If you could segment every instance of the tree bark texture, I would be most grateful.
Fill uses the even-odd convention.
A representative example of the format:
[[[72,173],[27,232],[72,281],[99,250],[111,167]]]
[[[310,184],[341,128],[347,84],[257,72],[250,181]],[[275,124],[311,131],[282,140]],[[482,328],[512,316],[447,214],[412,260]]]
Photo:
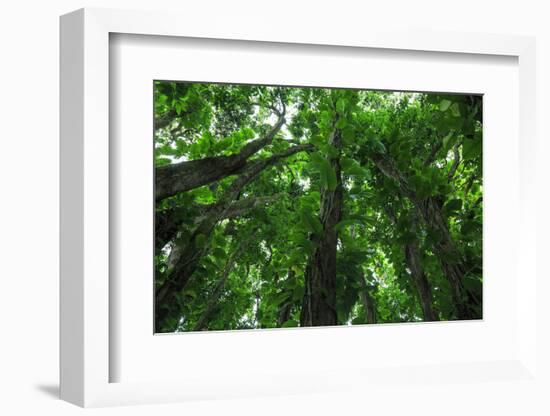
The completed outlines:
[[[479,300],[466,291],[462,282],[465,275],[465,269],[464,262],[451,236],[447,222],[442,213],[443,204],[435,197],[419,198],[410,186],[406,177],[397,168],[390,157],[386,155],[378,154],[372,157],[375,164],[384,175],[396,181],[402,194],[412,202],[419,216],[430,230],[438,236],[438,240],[433,245],[433,249],[441,265],[443,273],[451,286],[453,301],[459,319],[473,319],[477,317],[474,311],[467,305],[479,305]]]
[[[280,160],[299,152],[312,149],[310,145],[300,145],[291,147],[280,153],[265,159],[251,161],[242,172],[230,185],[217,203],[212,205],[207,214],[197,226],[191,236],[186,246],[182,248],[179,254],[179,258],[174,261],[174,266],[171,270],[164,284],[156,290],[155,301],[155,317],[157,330],[161,328],[170,311],[176,303],[176,295],[184,289],[198,265],[200,260],[205,254],[208,248],[207,240],[216,224],[227,216],[227,212],[244,187],[253,180],[265,169],[275,164]]]
[[[416,243],[416,242],[405,245],[405,259],[408,270],[409,269],[420,300],[424,321],[437,321],[438,319],[437,315],[433,309],[432,304],[432,294],[430,285],[422,266],[420,252]]]
[[[176,207],[156,212],[155,219],[155,247],[157,252],[163,248],[169,242],[175,238],[177,233],[182,225],[185,221],[185,215],[189,208],[187,207]],[[246,215],[253,210],[269,204],[280,198],[280,194],[276,194],[262,197],[248,197],[232,202],[224,212],[224,219],[231,219]],[[216,207],[217,204],[211,204],[207,205],[195,204],[191,210],[198,213],[194,223],[198,223],[208,216],[210,210]]]
[[[364,276],[361,276],[361,283],[362,289],[360,294],[363,305],[365,312],[365,320],[367,324],[376,324],[376,309],[374,301],[370,294],[369,288],[365,281]]]
[[[404,254],[406,267],[409,270],[412,281],[418,295],[423,313],[424,321],[435,321],[439,319],[433,308],[433,301],[431,287],[422,265],[420,250],[418,246],[418,240],[415,238],[414,240],[404,244]],[[397,226],[398,221],[395,212],[391,207],[387,207],[386,211],[393,224]],[[418,223],[420,220],[413,210],[412,232],[417,235],[419,227]]]
[[[207,326],[218,303],[219,299],[223,292],[227,280],[235,265],[237,259],[244,251],[253,237],[252,234],[248,240],[242,240],[237,248],[230,256],[226,262],[223,272],[214,289],[212,294],[207,303],[207,304],[195,326],[194,331],[204,330]]]
[[[188,161],[162,166],[155,169],[155,198],[157,202],[181,192],[189,191],[198,187],[206,185],[231,175],[237,174],[244,169],[250,156],[272,143],[273,139],[284,123],[284,115],[281,114],[277,122],[263,138],[257,139],[250,142],[243,147],[239,153],[233,155],[227,156],[210,157],[196,160]]]
[[[277,316],[277,327],[281,327],[284,323],[290,319],[292,310],[293,302],[290,295],[289,298],[280,305],[278,309]],[[295,279],[295,272],[291,269],[289,269],[288,274],[288,279]]]
[[[305,290],[300,319],[301,326],[337,325],[336,296],[336,261],[338,234],[334,226],[341,220],[343,201],[343,194],[341,174],[340,157],[330,158],[330,164],[336,173],[337,183],[336,187],[333,191],[326,188],[321,189],[320,214],[320,219],[323,229],[321,235],[313,234],[312,239],[316,247],[308,262],[305,271]],[[339,130],[335,130],[329,141],[336,149],[340,150],[342,146],[341,134]]]

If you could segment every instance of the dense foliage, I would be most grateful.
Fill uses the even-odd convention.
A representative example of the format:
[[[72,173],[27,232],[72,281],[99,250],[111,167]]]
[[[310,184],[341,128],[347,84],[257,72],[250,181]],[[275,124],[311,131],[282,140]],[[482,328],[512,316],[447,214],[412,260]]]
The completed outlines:
[[[155,82],[155,243],[156,331],[216,330],[469,319],[482,317],[482,102],[479,96],[167,82]]]

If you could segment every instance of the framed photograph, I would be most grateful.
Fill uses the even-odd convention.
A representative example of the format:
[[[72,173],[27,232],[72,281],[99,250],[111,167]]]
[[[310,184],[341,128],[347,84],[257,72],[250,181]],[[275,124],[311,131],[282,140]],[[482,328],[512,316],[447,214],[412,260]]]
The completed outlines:
[[[371,32],[327,35],[320,29],[252,32],[236,35],[230,25],[204,26],[198,21],[183,27],[175,14],[83,9],[61,17],[61,398],[84,407],[285,394],[356,391],[378,396],[390,385],[404,395],[439,382],[442,398],[473,386],[491,396],[504,381],[511,388],[538,388],[537,370],[535,236],[534,142],[535,51],[533,38],[476,34]]]

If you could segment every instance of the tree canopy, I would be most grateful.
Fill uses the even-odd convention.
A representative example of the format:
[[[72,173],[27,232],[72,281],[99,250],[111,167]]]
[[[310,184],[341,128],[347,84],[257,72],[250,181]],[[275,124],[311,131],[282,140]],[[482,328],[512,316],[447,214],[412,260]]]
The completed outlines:
[[[241,329],[471,319],[482,318],[482,96],[470,95],[414,93],[340,89],[194,83],[154,81],[155,130],[155,323],[157,332]]]

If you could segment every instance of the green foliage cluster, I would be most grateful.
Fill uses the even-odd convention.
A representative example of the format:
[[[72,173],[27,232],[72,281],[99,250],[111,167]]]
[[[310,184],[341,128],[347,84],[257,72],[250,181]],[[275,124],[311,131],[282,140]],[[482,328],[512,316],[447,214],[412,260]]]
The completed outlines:
[[[157,170],[172,165],[238,155],[250,143],[267,135],[283,111],[285,121],[271,141],[248,157],[247,164],[263,161],[302,144],[307,149],[276,160],[248,182],[230,204],[257,200],[233,216],[227,207],[207,232],[196,232],[211,208],[221,205],[244,168],[229,171],[220,179],[157,201],[157,216],[173,211],[178,224],[170,238],[157,248],[155,257],[157,293],[180,278],[171,268],[193,240],[196,266],[182,289],[175,292],[173,302],[157,305],[164,318],[156,323],[158,332],[293,327],[300,326],[300,315],[304,302],[306,268],[318,248],[315,237],[326,232],[320,212],[322,196],[341,187],[343,194],[342,216],[334,228],[337,233],[336,302],[335,306],[338,325],[427,321],[426,306],[434,313],[429,320],[473,319],[482,317],[482,119],[481,96],[462,95],[190,83],[157,81],[155,85],[155,162]],[[337,149],[330,139],[338,131],[343,143]],[[428,284],[429,293],[422,298],[421,275]],[[337,160],[342,173],[333,167]],[[429,306],[423,303],[429,295]]]

